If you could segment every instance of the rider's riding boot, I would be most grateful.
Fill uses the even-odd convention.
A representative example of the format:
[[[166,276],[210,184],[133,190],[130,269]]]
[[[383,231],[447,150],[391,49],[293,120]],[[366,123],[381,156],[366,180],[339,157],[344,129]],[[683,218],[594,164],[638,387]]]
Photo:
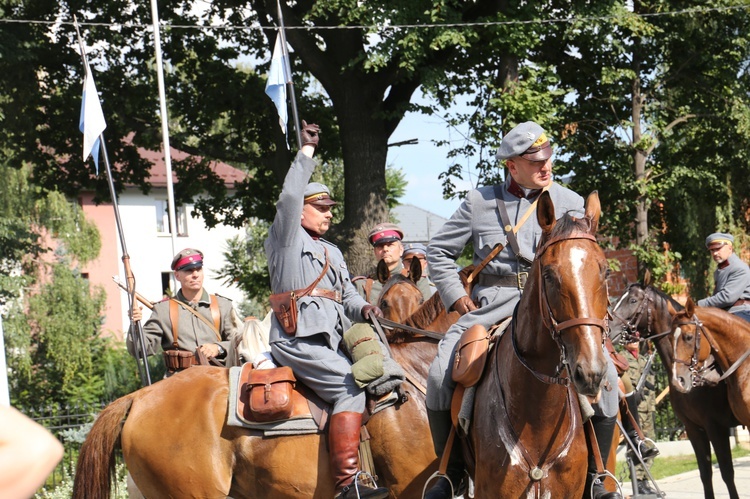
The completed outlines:
[[[643,460],[655,457],[660,453],[659,449],[654,445],[641,439],[630,418],[623,414],[622,421],[625,432],[632,442],[635,449],[628,447],[627,456],[636,463],[640,462],[637,458],[636,451],[640,454]],[[637,408],[635,393],[625,397],[628,409],[636,424],[640,426],[639,414]]]
[[[335,483],[335,499],[365,498],[374,499],[384,499],[390,495],[387,488],[375,488],[359,479],[358,452],[360,437],[360,429],[362,421],[362,414],[354,412],[340,412],[331,416],[329,426],[329,448],[330,462]]]
[[[447,478],[442,476],[434,480],[434,485],[424,494],[424,499],[451,499],[455,496],[460,496],[465,492],[468,481],[466,476],[465,465],[462,455],[460,442],[454,439],[446,471]],[[440,460],[442,456],[452,427],[450,411],[433,411],[427,408],[428,419],[436,454]],[[451,483],[453,488],[453,493],[451,493]]]
[[[584,494],[584,499],[623,499],[619,492],[610,492],[606,490],[600,478],[597,477],[597,467],[595,457],[590,453],[588,459],[588,470]],[[609,418],[601,416],[594,416],[591,418],[594,428],[594,432],[596,436],[600,453],[603,461],[606,461],[609,454],[614,433],[614,428],[616,424],[616,418]]]

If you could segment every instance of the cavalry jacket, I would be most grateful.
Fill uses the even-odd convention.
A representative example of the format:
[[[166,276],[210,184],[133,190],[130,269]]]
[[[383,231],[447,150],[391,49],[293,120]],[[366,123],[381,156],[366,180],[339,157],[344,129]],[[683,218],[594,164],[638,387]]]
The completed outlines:
[[[378,306],[378,299],[383,287],[375,274],[371,274],[367,276],[359,276],[354,278],[353,282],[358,293],[364,298],[369,301],[370,304]],[[431,297],[435,290],[426,276],[422,276],[416,284],[418,288],[421,291],[424,301]],[[406,276],[406,270],[401,261],[392,273],[402,273]],[[368,282],[372,283],[370,284],[369,297],[366,288]]]
[[[486,186],[469,192],[466,198],[451,218],[431,240],[427,249],[427,257],[431,278],[448,310],[465,292],[456,270],[455,261],[460,255],[469,241],[473,243],[474,252],[473,263],[478,266],[499,242],[505,246],[479,274],[503,276],[525,272],[529,269],[520,265],[508,241],[497,205],[495,186]],[[515,305],[521,295],[520,290],[514,287],[483,286],[479,283],[473,287],[473,299],[482,306],[497,301],[505,303],[503,317],[510,316]],[[554,204],[556,218],[566,213],[579,217],[583,215],[583,197],[553,182],[548,191]],[[542,232],[534,212],[526,221],[516,235],[522,255],[532,261]],[[511,194],[508,190],[511,179],[510,174],[499,190],[501,200],[505,205],[510,221],[514,226],[521,219],[534,201]]]
[[[750,267],[745,263],[733,252],[728,259],[728,265],[723,268],[717,268],[714,273],[715,287],[715,293],[711,296],[698,301],[697,305],[701,307],[715,307],[723,309],[733,313],[744,311],[750,311],[750,304],[746,304],[733,306],[736,301],[741,299],[750,300]]]
[[[240,322],[232,303],[229,299],[216,295],[221,319],[219,332],[221,336],[221,341],[210,327],[180,305],[178,308],[178,343],[179,347],[189,351],[195,351],[199,345],[213,343],[220,345],[227,352],[229,348],[229,340],[239,327]],[[143,327],[147,355],[152,355],[156,353],[160,344],[163,350],[173,349],[173,334],[169,311],[169,300],[165,300],[155,304],[150,317]],[[210,296],[204,288],[200,299],[194,308],[197,312],[207,319],[209,323],[213,323],[212,315],[210,309]],[[127,350],[135,357],[134,334],[131,328],[127,338]],[[176,299],[190,306],[188,301],[179,289]]]
[[[356,291],[341,251],[333,244],[323,239],[312,237],[300,224],[303,209],[304,191],[316,165],[315,161],[299,152],[287,174],[276,206],[277,212],[265,243],[265,249],[268,262],[272,293],[285,292],[305,288],[317,279],[325,266],[325,249],[328,254],[329,268],[316,287],[341,292],[343,304],[327,298],[305,296],[297,299],[298,317],[296,336],[301,338],[323,333],[333,351],[337,349],[344,331],[350,328],[353,321],[362,321],[361,309],[368,304]],[[295,336],[286,334],[274,315],[269,336],[270,343],[291,341]]]

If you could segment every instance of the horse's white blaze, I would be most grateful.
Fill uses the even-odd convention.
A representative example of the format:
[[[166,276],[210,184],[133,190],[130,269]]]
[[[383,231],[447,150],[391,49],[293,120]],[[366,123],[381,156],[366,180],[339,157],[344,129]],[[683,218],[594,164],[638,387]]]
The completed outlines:
[[[613,308],[613,311],[617,311],[617,310],[623,302],[628,297],[630,292],[628,291],[626,291],[620,298],[616,303]]]

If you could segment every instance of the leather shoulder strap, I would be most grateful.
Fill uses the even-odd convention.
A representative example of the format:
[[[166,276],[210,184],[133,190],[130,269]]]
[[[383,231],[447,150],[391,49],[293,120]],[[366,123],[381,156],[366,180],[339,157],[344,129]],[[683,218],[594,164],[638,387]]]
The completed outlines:
[[[317,285],[326,273],[329,267],[329,262],[327,249],[324,247],[325,259],[325,264],[321,273],[312,284],[301,290],[294,291],[297,297],[304,296],[310,293]]]
[[[214,332],[218,339],[218,341],[222,341],[220,334],[217,328],[205,317],[196,311],[188,305],[176,299],[170,300],[181,306],[186,310],[191,313],[195,316],[205,324]],[[173,323],[173,329],[175,326],[176,322]]]
[[[539,196],[531,204],[515,227],[511,225],[507,209],[501,195],[502,189],[500,185],[495,185],[495,195],[499,213],[501,218],[508,241],[512,249],[518,258],[522,258],[530,263],[533,259],[533,255],[531,259],[521,253],[516,234],[532,214],[536,208]],[[551,184],[549,184],[542,189],[542,192],[547,191]]]
[[[174,299],[169,299],[169,315],[172,328],[173,340],[173,346],[178,349],[178,318],[179,316],[178,301]]]
[[[219,308],[218,299],[215,295],[210,295],[211,304],[210,305],[210,310],[214,325],[217,332],[221,330],[221,317]],[[221,341],[221,337],[219,335],[219,341]]]

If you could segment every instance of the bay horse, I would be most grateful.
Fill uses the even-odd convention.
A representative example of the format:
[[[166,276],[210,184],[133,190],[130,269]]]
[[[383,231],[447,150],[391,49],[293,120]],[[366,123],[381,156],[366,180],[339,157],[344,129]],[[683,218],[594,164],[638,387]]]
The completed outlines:
[[[229,369],[197,366],[120,398],[108,405],[99,415],[81,449],[77,465],[73,494],[75,499],[110,498],[110,484],[114,477],[114,454],[119,447],[132,478],[145,497],[246,497],[275,499],[294,498],[331,498],[334,494],[325,434],[267,437],[256,431],[227,425]],[[395,343],[391,347],[394,356],[412,380],[403,385],[409,400],[375,414],[367,423],[375,466],[381,486],[388,487],[393,498],[421,498],[424,481],[438,468],[428,425],[423,391],[430,361],[437,354],[436,342],[424,339]]]
[[[715,452],[722,478],[732,499],[740,499],[735,483],[730,441],[730,429],[739,424],[729,407],[726,385],[722,383],[714,387],[706,386],[695,388],[689,393],[681,393],[671,381],[669,387],[669,398],[675,414],[683,424],[696,457],[705,499],[715,499],[712,477],[711,448]],[[667,371],[671,372],[674,364],[672,343],[670,338],[672,318],[685,307],[652,285],[649,272],[642,283],[632,283],[615,303],[612,312],[611,331],[625,335],[624,343],[639,341],[652,341]]]
[[[724,310],[710,307],[697,307],[689,297],[684,310],[675,315],[672,322],[674,358],[673,379],[676,388],[684,393],[689,393],[698,380],[708,358],[712,356],[721,368],[727,388],[728,401],[733,413],[740,423],[750,427],[750,361],[746,361],[750,355],[750,323]]]
[[[596,397],[609,364],[602,347],[607,326],[607,289],[608,263],[595,237],[600,215],[600,204],[596,191],[589,195],[586,201],[584,218],[580,219],[565,215],[556,221],[553,203],[548,192],[540,194],[537,209],[537,216],[542,233],[528,280],[509,329],[496,342],[476,391],[473,420],[469,432],[476,497],[583,497],[586,480],[588,453],[576,391],[585,396]]]

